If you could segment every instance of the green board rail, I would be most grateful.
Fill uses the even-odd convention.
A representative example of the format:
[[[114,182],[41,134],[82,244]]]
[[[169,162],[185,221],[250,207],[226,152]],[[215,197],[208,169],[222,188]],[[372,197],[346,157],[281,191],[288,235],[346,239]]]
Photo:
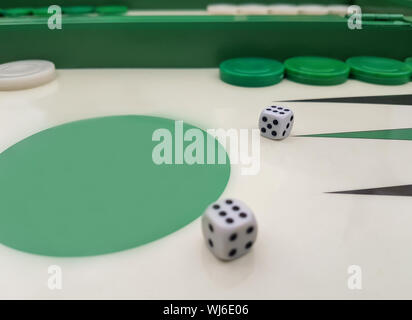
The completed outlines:
[[[2,0],[0,3],[0,8],[31,7],[44,7],[52,5],[69,6],[84,6],[119,5],[123,5],[127,6],[131,9],[147,9],[151,10],[158,9],[205,9],[209,4],[220,3],[243,4],[252,2],[249,0],[170,0]],[[361,7],[363,12],[392,13],[412,14],[412,0],[298,0],[283,0],[279,3],[300,4],[318,4],[325,5],[336,4],[357,5]],[[277,2],[273,0],[260,0],[255,3],[268,4],[272,4]]]
[[[132,9],[205,9],[208,4],[219,3],[231,3],[235,4],[250,3],[250,0],[224,0],[226,1],[218,0],[2,0],[0,3],[0,7],[4,8],[17,7],[40,7],[53,5],[68,6],[95,5],[93,6],[108,5],[125,5]],[[347,0],[301,0],[297,1],[289,0],[283,0],[282,3],[301,4],[311,4],[315,3],[322,4],[351,4],[355,1]],[[270,0],[259,0],[258,3],[268,4],[272,4],[276,1]]]
[[[379,56],[403,60],[412,54],[412,23],[406,20],[364,21],[361,30],[349,30],[346,18],[334,16],[206,16],[126,16],[64,17],[62,30],[50,30],[47,26],[47,17],[0,18],[0,63],[24,59],[45,59],[53,61],[58,68],[115,68],[138,67],[165,68],[200,67],[217,67],[221,61],[231,58],[246,56],[257,56],[282,60],[299,55],[319,55],[344,60],[350,56],[368,55]]]

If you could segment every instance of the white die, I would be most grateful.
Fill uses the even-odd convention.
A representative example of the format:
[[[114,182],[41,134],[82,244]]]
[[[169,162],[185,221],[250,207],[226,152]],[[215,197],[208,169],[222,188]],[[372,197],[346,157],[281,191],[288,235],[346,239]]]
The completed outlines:
[[[262,136],[272,139],[276,140],[280,140],[288,137],[292,129],[294,121],[294,116],[293,112],[289,108],[280,106],[273,105],[265,108],[261,113],[259,119],[259,128]]]
[[[233,199],[222,199],[210,205],[206,210],[202,217],[202,230],[207,246],[214,255],[220,259],[225,260],[233,260],[249,252],[257,237],[257,224],[252,210],[239,200]]]

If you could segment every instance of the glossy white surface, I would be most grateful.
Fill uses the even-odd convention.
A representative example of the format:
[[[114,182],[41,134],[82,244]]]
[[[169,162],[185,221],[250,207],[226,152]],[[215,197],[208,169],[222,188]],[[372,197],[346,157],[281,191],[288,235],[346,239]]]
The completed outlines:
[[[412,155],[411,141],[305,138],[292,136],[315,133],[412,127],[412,106],[317,103],[295,103],[281,103],[293,109],[296,121],[291,136],[281,142],[261,138],[261,172],[256,176],[241,176],[238,166],[234,166],[228,186],[223,196],[242,199],[254,211],[259,224],[259,237],[251,253],[229,263],[218,261],[207,249],[202,238],[200,219],[168,237],[144,246],[118,253],[88,258],[57,258],[37,256],[17,251],[0,245],[0,298],[76,298],[199,299],[355,298],[412,298],[412,211],[412,197],[338,195],[326,194],[327,191],[377,187],[412,183],[411,159]],[[327,97],[396,94],[411,94],[412,83],[400,86],[381,86],[352,81],[333,87],[310,86],[284,81],[277,85],[264,88],[240,88],[220,82],[217,69],[186,70],[126,69],[110,70],[58,70],[56,80],[44,86],[28,90],[0,93],[0,151],[34,133],[52,126],[74,120],[115,114],[146,114],[180,119],[204,128],[256,128],[259,114],[263,107],[273,101]],[[61,266],[63,273],[63,290],[49,290],[47,286],[48,275],[47,268],[51,265]],[[363,290],[348,290],[348,265],[360,265],[363,272]]]

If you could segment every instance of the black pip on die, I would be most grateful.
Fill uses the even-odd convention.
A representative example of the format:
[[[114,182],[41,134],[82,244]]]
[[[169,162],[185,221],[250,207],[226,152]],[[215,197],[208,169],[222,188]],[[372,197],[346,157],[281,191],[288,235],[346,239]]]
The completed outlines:
[[[264,109],[261,113],[259,119],[259,128],[262,136],[272,139],[276,140],[280,140],[288,137],[292,129],[294,121],[294,115],[292,111],[287,107],[275,106],[269,106]]]
[[[255,241],[257,236],[257,224],[253,212],[241,201],[234,199],[223,199],[214,203],[207,208],[202,218],[202,230],[207,246],[216,257],[223,260],[233,260],[249,252]]]

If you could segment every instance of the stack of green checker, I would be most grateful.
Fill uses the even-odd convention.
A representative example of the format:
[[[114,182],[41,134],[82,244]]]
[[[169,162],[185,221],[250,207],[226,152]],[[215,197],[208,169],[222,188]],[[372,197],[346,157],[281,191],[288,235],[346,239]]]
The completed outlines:
[[[101,15],[121,15],[127,13],[129,7],[121,5],[113,5],[109,6],[100,6],[96,7],[92,6],[68,6],[62,8],[62,13],[70,15],[82,15],[94,13],[96,12]],[[37,16],[47,16],[51,14],[48,11],[49,7],[45,7],[31,8],[25,7],[23,8],[18,8],[0,9],[0,16],[2,15],[10,17],[16,17],[32,15]]]
[[[222,80],[230,84],[247,87],[261,87],[275,84],[281,81],[285,72],[287,78],[296,82],[313,85],[335,85],[345,83],[349,77],[370,83],[386,85],[399,85],[404,84],[410,81],[412,73],[412,57],[407,59],[403,62],[389,58],[362,56],[349,58],[345,62],[335,59],[313,56],[302,56],[287,59],[283,64],[275,60],[262,58],[238,58],[225,61],[220,65],[220,75]]]
[[[371,83],[387,85],[398,85],[406,83],[410,81],[412,71],[408,64],[394,59],[378,57],[361,56],[359,57],[353,57],[346,60],[346,62],[351,69],[351,74],[353,78],[363,81]]]
[[[304,57],[296,57],[285,60],[285,67],[287,76],[290,80],[302,83],[316,85],[335,85],[343,83],[348,79],[350,70],[348,66],[343,62],[339,60],[329,58],[312,56],[308,56]]]
[[[232,59],[225,61],[220,64],[220,75],[222,80],[227,83],[240,86],[249,87],[261,87],[275,84],[281,81],[284,75],[284,66],[279,62],[275,60],[262,58],[255,58],[242,58]]]
[[[408,57],[410,58],[406,58],[405,61],[405,62],[411,69],[412,71],[412,57]],[[412,78],[412,75],[411,76]]]
[[[67,6],[69,7],[64,7],[62,8],[62,12],[63,14],[74,15],[81,15],[93,13],[95,12],[95,7],[91,6]],[[33,14],[36,16],[47,16],[51,14],[48,11],[48,7],[40,7],[42,8],[37,8],[33,9]]]
[[[33,15],[36,16],[47,16],[51,15],[48,11],[49,8],[47,7],[41,7],[37,8],[34,8],[32,11]]]
[[[23,7],[25,8],[15,8],[3,9],[2,12],[4,16],[13,17],[27,16],[32,14],[33,12],[33,8]]]
[[[75,15],[80,15],[94,13],[95,11],[95,7],[93,6],[70,6],[66,7],[63,7],[62,10],[64,14]]]
[[[128,9],[128,7],[127,6],[117,5],[114,5],[110,6],[99,6],[96,8],[96,12],[99,14],[104,15],[121,15],[127,13]]]

